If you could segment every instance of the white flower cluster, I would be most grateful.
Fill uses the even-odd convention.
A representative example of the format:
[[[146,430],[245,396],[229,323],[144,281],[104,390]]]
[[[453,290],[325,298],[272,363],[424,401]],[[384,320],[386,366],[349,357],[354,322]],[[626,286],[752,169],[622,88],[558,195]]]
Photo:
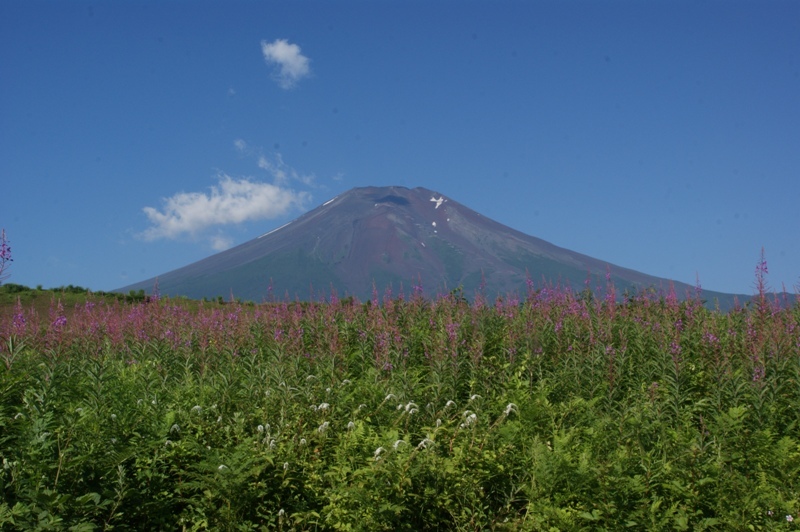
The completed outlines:
[[[477,422],[477,416],[473,411],[467,410],[462,414],[464,418],[464,422],[460,424],[460,428],[465,428],[471,426]]]
[[[426,437],[417,445],[417,449],[425,449],[434,444],[433,440],[427,437]]]
[[[403,410],[407,414],[413,414],[418,412],[418,405],[412,402],[408,402],[408,403],[404,405],[401,403],[396,406],[396,410],[400,411]]]

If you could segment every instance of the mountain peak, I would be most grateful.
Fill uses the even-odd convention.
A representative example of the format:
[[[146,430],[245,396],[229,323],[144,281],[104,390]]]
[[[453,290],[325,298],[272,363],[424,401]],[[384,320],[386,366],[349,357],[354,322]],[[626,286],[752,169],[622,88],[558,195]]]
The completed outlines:
[[[274,296],[307,299],[314,292],[327,294],[332,287],[341,295],[353,295],[362,299],[370,298],[374,285],[380,292],[390,286],[396,291],[421,282],[428,296],[461,287],[468,296],[482,289],[487,297],[526,290],[526,281],[559,283],[580,290],[589,277],[592,286],[604,285],[607,270],[619,290],[653,286],[667,289],[670,282],[577,253],[515,230],[483,216],[440,192],[421,187],[384,186],[354,188],[330,199],[291,222],[240,245],[158,277],[160,293],[198,298],[232,294],[242,299],[260,301],[268,297],[270,286]],[[156,279],[149,279],[120,289],[151,289]],[[689,286],[675,283],[676,291],[683,293]]]

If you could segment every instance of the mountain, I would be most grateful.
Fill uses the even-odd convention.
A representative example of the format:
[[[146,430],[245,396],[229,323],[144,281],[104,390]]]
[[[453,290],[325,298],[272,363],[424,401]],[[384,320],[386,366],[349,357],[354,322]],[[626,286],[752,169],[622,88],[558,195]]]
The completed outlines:
[[[424,188],[386,187],[366,187],[353,189],[332,199],[285,225],[238,246],[157,277],[160,294],[195,298],[229,296],[260,302],[271,297],[308,299],[311,294],[327,296],[334,287],[339,296],[353,295],[362,300],[370,298],[375,286],[381,295],[390,285],[396,295],[401,287],[408,294],[419,283],[428,296],[462,287],[464,295],[471,297],[482,287],[487,298],[512,292],[524,294],[528,278],[540,287],[544,281],[583,289],[588,276],[591,287],[605,286],[607,271],[618,291],[651,287],[668,290],[671,281],[645,274],[565,249],[502,225],[439,193]],[[142,289],[150,293],[157,278],[152,278],[118,289],[122,292]],[[729,306],[733,295],[704,292],[703,297]],[[694,289],[688,285],[674,282],[675,291],[680,296]]]

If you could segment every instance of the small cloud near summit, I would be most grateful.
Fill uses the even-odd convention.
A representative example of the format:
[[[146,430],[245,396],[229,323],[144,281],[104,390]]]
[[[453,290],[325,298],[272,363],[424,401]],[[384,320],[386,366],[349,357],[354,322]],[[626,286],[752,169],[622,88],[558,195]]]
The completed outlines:
[[[266,41],[261,41],[261,47],[264,58],[267,63],[276,66],[273,77],[281,88],[289,90],[294,87],[298,81],[310,75],[309,59],[301,53],[301,49],[298,45],[289,43],[286,39],[278,39],[270,43]]]
[[[218,234],[211,237],[211,247],[216,251],[224,251],[232,247],[234,242],[231,238],[226,235],[222,234]]]
[[[185,235],[195,236],[209,228],[283,216],[293,209],[303,209],[311,197],[307,192],[297,191],[277,185],[244,178],[236,179],[223,174],[219,178],[218,185],[210,187],[210,192],[181,192],[163,200],[163,208],[144,207],[143,211],[150,222],[150,227],[138,235],[142,240],[149,241],[160,239],[175,239]],[[212,247],[221,250],[232,243],[222,235],[212,236]]]

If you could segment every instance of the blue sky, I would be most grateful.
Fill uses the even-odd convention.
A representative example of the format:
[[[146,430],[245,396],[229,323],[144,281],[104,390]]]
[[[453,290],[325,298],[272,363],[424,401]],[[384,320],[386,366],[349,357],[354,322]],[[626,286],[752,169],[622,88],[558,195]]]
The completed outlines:
[[[106,291],[172,270],[273,229],[349,188],[373,185],[425,186],[513,228],[610,263],[693,284],[697,275],[704,289],[750,294],[760,249],[764,246],[773,288],[800,284],[800,3],[792,1],[555,2],[243,2],[46,2],[7,0],[0,4],[0,227],[5,227],[15,258],[8,282],[49,287],[73,284]]]

